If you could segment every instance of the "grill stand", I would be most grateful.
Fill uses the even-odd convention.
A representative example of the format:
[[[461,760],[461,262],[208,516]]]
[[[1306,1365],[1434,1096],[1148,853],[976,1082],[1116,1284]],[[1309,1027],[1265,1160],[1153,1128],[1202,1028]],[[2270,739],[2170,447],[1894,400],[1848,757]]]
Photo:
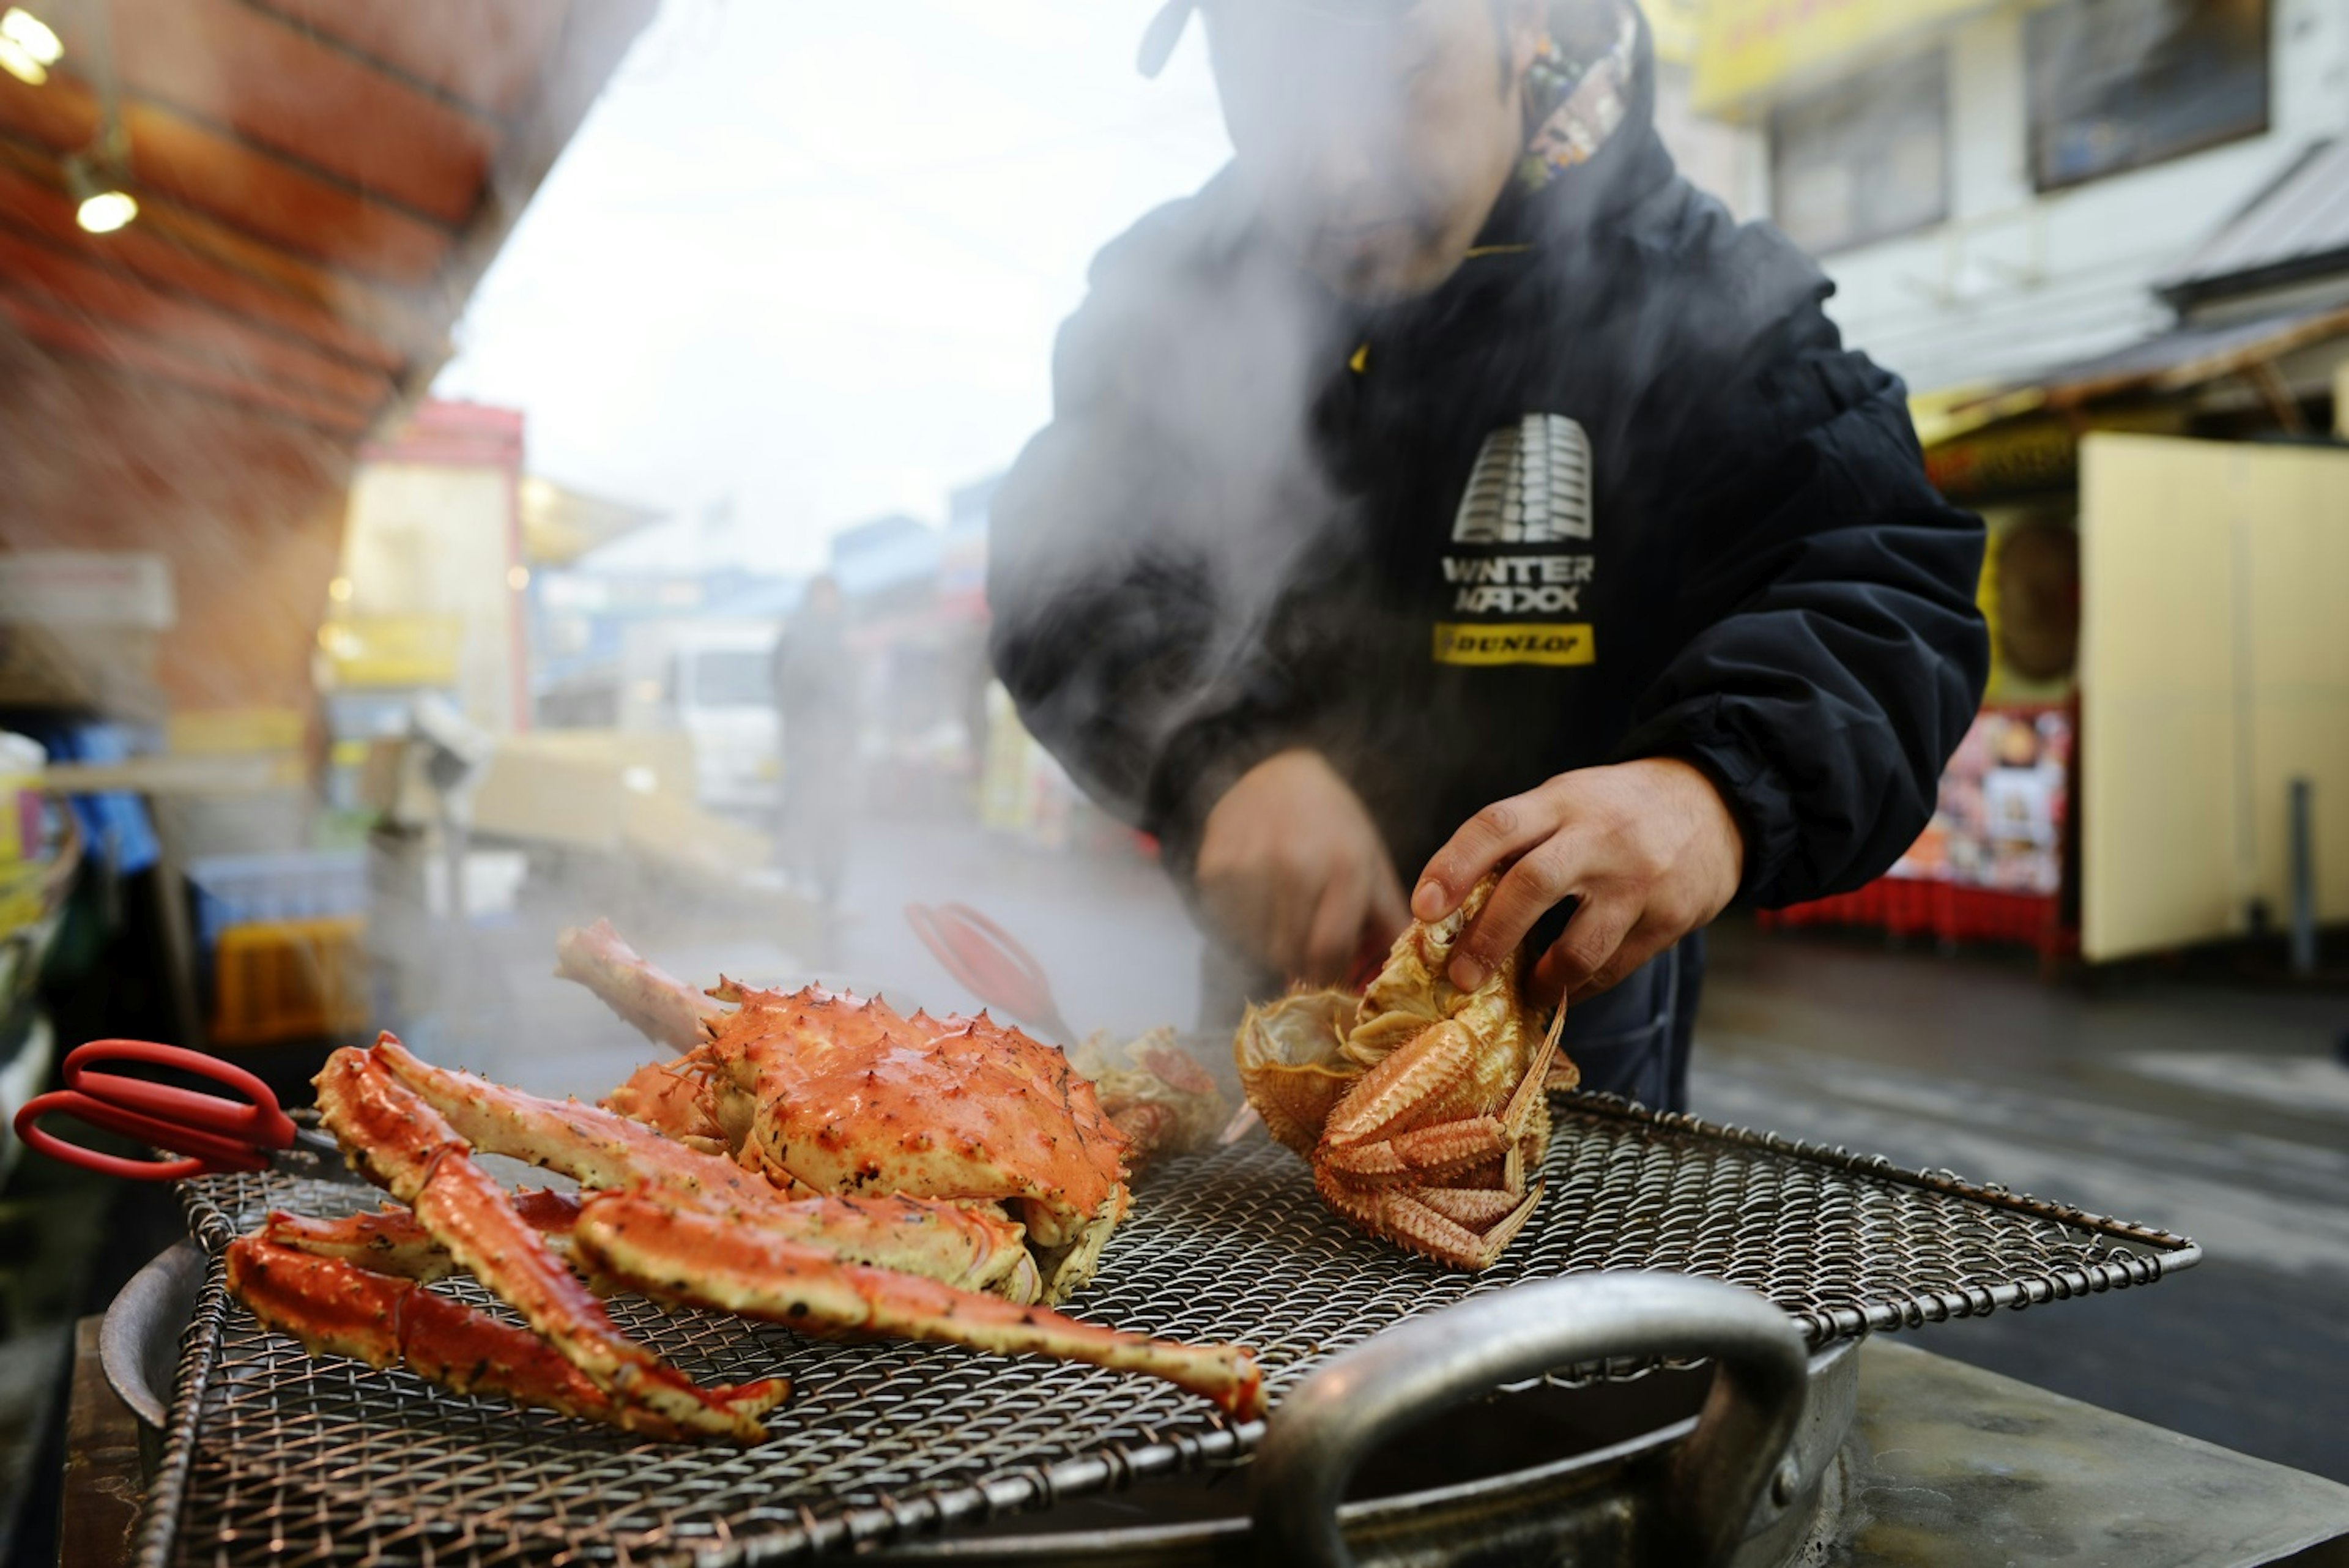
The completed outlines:
[[[311,1358],[227,1302],[215,1260],[198,1295],[141,1543],[141,1568],[360,1568],[427,1560],[446,1568],[512,1568],[552,1562],[741,1568],[849,1548],[869,1551],[1179,1472],[1230,1469],[1265,1438],[1167,1386],[1074,1366],[1002,1361],[931,1345],[802,1341],[720,1314],[667,1313],[630,1297],[611,1303],[623,1328],[704,1382],[784,1373],[800,1387],[759,1449],[645,1451],[624,1434],[429,1388],[409,1376]],[[1822,1353],[1857,1335],[2152,1283],[2199,1257],[2186,1239],[1934,1172],[1584,1096],[1558,1098],[1543,1209],[1498,1267],[1473,1278],[1431,1268],[1351,1231],[1313,1199],[1309,1172],[1275,1146],[1239,1147],[1152,1168],[1083,1306],[1088,1315],[1168,1337],[1257,1343],[1277,1405],[1346,1352],[1399,1324],[1545,1282],[1633,1269],[1708,1276],[1766,1295]],[[377,1195],[352,1186],[264,1176],[206,1179],[183,1189],[196,1240],[213,1254],[274,1206],[325,1216],[374,1207]],[[1507,1445],[1495,1463],[1451,1471],[1463,1483],[1591,1445]],[[1442,1484],[1423,1463],[1374,1489],[1388,1497]],[[1598,1440],[1632,1439],[1694,1412],[1693,1401]],[[476,1284],[435,1287],[487,1304]],[[1628,1475],[1649,1448],[1613,1456]]]

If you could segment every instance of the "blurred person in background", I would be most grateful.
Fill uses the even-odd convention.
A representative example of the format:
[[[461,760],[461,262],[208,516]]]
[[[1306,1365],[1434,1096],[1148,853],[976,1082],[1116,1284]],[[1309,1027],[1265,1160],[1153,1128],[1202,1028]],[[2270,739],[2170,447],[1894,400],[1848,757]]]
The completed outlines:
[[[855,803],[857,689],[858,669],[846,643],[843,595],[835,578],[824,574],[812,579],[774,651],[773,684],[780,720],[782,774],[777,850],[783,870],[812,886],[827,910],[836,909]]]
[[[1775,230],[1744,226],[1679,177],[1652,125],[1653,62],[1643,20],[1628,0],[1175,0],[1144,43],[1148,71],[1199,9],[1236,160],[1198,195],[1154,212],[1096,258],[1089,299],[1057,344],[1054,414],[994,500],[989,584],[995,664],[1028,725],[1099,802],[1164,840],[1167,863],[1212,934],[1206,1024],[1288,982],[1358,980],[1410,916],[1443,918],[1491,870],[1506,874],[1454,958],[1452,980],[1470,987],[1530,936],[1532,992],[1570,1002],[1566,1038],[1589,1087],[1680,1107],[1707,925],[1736,897],[1777,906],[1858,886],[1888,868],[1930,819],[1940,771],[1979,705],[1988,651],[1974,598],[1983,532],[1928,485],[1899,380],[1843,345],[1821,307],[1829,283]]]

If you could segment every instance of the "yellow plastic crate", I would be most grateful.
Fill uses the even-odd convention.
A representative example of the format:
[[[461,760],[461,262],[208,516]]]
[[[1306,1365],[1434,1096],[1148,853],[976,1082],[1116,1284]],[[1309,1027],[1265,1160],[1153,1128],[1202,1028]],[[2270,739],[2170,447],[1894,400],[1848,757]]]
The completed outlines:
[[[237,925],[221,932],[215,961],[215,1007],[211,1036],[218,1045],[257,1045],[358,1033],[367,1029],[370,1012],[363,917],[334,917]]]

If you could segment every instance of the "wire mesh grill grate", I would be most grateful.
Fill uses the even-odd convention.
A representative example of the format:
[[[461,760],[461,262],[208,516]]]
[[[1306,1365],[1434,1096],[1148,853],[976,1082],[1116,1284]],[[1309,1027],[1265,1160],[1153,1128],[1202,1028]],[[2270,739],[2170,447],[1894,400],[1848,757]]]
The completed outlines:
[[[787,1374],[798,1390],[754,1449],[661,1445],[546,1413],[448,1394],[406,1374],[309,1356],[228,1300],[215,1262],[184,1347],[178,1394],[142,1542],[140,1568],[409,1564],[638,1563],[697,1556],[714,1563],[768,1562],[972,1521],[1244,1454],[1258,1432],[1155,1380],[931,1345],[827,1344],[709,1314],[667,1313],[630,1297],[611,1303],[619,1324],[702,1382]],[[1477,1277],[1443,1271],[1352,1231],[1320,1206],[1301,1161],[1264,1142],[1164,1164],[1138,1183],[1136,1211],[1112,1241],[1097,1281],[1074,1304],[1080,1316],[1168,1337],[1256,1345],[1273,1399],[1324,1357],[1411,1316],[1526,1281],[1609,1269],[1665,1269],[1716,1277],[1758,1291],[1795,1315],[1814,1343],[2154,1281],[2200,1256],[2186,1239],[1889,1163],[1582,1096],[1559,1100],[1543,1205],[1499,1266]],[[373,1189],[264,1175],[208,1178],[185,1185],[191,1229],[213,1255],[274,1206],[327,1217],[377,1205]],[[477,1286],[439,1286],[487,1304]]]

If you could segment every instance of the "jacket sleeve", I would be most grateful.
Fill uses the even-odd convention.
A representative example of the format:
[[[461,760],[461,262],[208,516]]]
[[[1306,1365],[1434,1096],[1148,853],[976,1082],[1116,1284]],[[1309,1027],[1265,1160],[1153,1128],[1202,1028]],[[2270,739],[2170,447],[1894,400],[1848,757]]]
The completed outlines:
[[[1678,607],[1684,643],[1643,696],[1620,756],[1675,755],[1702,767],[1724,792],[1746,835],[1744,898],[1771,908],[1850,889],[1883,873],[1913,842],[1935,811],[1940,774],[1976,713],[1988,673],[1989,641],[1974,599],[1985,546],[1981,520],[1943,502],[1928,483],[1899,379],[1844,348],[1814,297],[1755,339],[1725,378],[1743,408],[1767,411],[1744,421],[1741,440],[1690,431],[1682,453],[1695,479],[1682,505],[1691,566]]]
[[[1240,773],[1301,737],[1308,722],[1307,684],[1285,657],[1273,605],[1257,602],[1248,584],[1281,580],[1270,562],[1250,562],[1247,545],[1274,534],[1260,525],[1268,504],[1313,505],[1298,476],[1267,472],[1299,450],[1294,443],[1264,441],[1262,464],[1248,460],[1250,431],[1207,428],[1249,400],[1239,393],[1272,375],[1217,327],[1240,285],[1226,275],[1204,282],[1167,255],[1184,254],[1178,213],[1153,217],[1096,262],[1089,302],[1061,330],[1054,356],[1054,421],[1024,450],[991,504],[989,552],[990,659],[1028,729],[1102,807],[1161,839],[1171,867],[1185,875],[1206,814]]]

